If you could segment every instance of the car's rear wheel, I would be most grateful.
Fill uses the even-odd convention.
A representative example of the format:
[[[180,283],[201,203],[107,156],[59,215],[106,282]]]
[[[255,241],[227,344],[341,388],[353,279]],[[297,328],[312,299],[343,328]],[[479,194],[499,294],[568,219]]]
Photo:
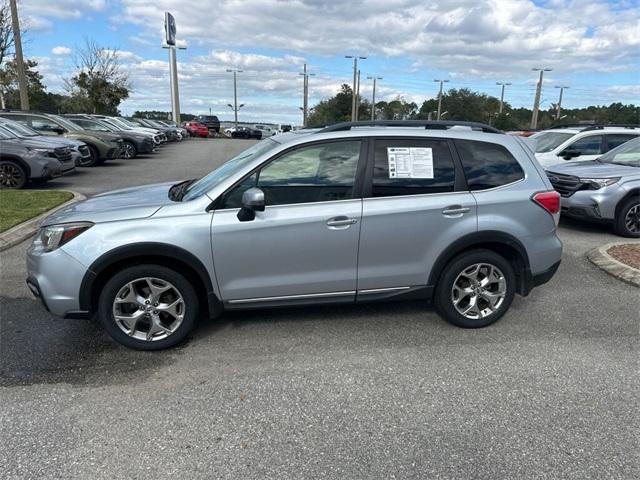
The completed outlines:
[[[626,237],[636,238],[640,237],[640,194],[626,200],[618,210],[618,214],[615,220],[614,226],[617,234]]]
[[[131,267],[121,271],[107,281],[99,298],[98,312],[100,320],[109,334],[118,342],[127,347],[140,350],[158,350],[171,347],[184,340],[193,327],[198,313],[198,301],[194,288],[184,276],[173,270],[164,266],[148,264]]]
[[[137,155],[137,150],[136,145],[129,141],[124,141],[122,145],[121,154],[122,158],[127,159],[132,159],[136,157]]]
[[[515,276],[512,266],[505,258],[490,250],[474,250],[465,252],[456,257],[445,267],[436,289],[435,302],[437,310],[446,320],[455,325],[465,328],[478,328],[487,326],[495,322],[508,310],[515,294]]]
[[[19,189],[24,188],[28,181],[27,173],[24,167],[16,162],[9,160],[0,160],[0,188]]]

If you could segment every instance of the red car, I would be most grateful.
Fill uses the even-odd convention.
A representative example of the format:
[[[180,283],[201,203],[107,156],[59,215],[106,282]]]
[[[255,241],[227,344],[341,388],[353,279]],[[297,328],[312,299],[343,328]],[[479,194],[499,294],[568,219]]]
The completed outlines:
[[[210,134],[207,126],[197,122],[186,122],[183,127],[189,132],[190,136],[195,137],[202,137],[206,138]]]

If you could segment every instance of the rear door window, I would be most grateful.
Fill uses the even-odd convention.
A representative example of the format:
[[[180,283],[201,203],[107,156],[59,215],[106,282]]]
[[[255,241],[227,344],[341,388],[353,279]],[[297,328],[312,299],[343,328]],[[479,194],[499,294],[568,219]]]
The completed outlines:
[[[374,161],[371,192],[371,197],[384,197],[453,192],[455,187],[455,168],[450,148],[447,140],[409,139],[385,139],[375,139],[374,156]]]
[[[599,154],[604,153],[603,144],[604,135],[588,135],[590,136],[583,137],[570,144],[567,148],[567,150],[578,151],[582,155],[595,155]]]
[[[607,151],[611,150],[625,143],[630,140],[638,137],[637,135],[627,134],[606,134],[607,146]]]
[[[504,146],[487,142],[467,140],[455,140],[455,144],[462,163],[469,190],[474,191],[498,187],[520,180],[524,178],[524,172],[518,162]]]

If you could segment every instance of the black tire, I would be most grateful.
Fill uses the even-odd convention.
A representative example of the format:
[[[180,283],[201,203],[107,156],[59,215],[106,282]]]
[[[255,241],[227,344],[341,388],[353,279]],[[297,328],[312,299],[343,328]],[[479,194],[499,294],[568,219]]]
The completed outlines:
[[[627,199],[619,208],[614,223],[614,229],[617,234],[624,237],[633,238],[640,238],[640,194],[637,194]]]
[[[22,189],[28,184],[28,177],[26,169],[20,163],[10,160],[0,160],[0,189]]]
[[[110,336],[117,342],[129,348],[140,350],[159,350],[173,347],[185,339],[194,326],[198,313],[198,298],[192,285],[183,275],[169,268],[160,265],[146,264],[127,268],[119,272],[107,281],[100,295],[98,303],[98,317]],[[183,320],[171,334],[164,338],[150,341],[132,337],[119,327],[114,317],[113,307],[116,296],[121,289],[129,283],[145,277],[152,277],[170,283],[181,296],[184,302]],[[141,323],[141,329],[144,330],[145,324]],[[140,323],[149,320],[141,318]]]
[[[89,150],[90,154],[89,158],[83,161],[81,161],[80,166],[87,167],[91,167],[96,165],[100,163],[100,157],[98,149],[94,146],[92,145],[88,145]]]
[[[450,323],[463,328],[478,328],[485,327],[495,322],[505,314],[512,302],[515,294],[516,278],[511,264],[503,257],[492,251],[479,249],[464,252],[452,259],[441,274],[434,298],[436,309],[440,315]],[[503,299],[493,312],[473,319],[469,318],[458,311],[454,305],[453,290],[454,285],[460,274],[476,264],[484,264],[493,266],[500,270],[506,285]],[[488,306],[488,302],[481,297],[479,307]],[[461,308],[467,306],[472,302],[462,303]],[[471,284],[468,288],[474,288]]]
[[[122,150],[121,157],[125,159],[134,159],[137,155],[138,153],[137,148],[135,144],[129,141],[124,141],[122,145]]]

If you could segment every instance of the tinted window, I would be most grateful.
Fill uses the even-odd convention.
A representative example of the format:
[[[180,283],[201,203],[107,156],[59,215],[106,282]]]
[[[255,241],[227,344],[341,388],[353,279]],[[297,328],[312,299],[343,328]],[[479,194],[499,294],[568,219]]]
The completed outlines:
[[[535,148],[535,152],[538,153],[550,152],[574,135],[574,133],[550,132],[541,132],[543,133],[535,134],[532,138],[536,140]]]
[[[60,129],[60,125],[55,122],[44,117],[29,116],[28,118],[31,123],[31,127],[36,130],[44,132],[50,131],[55,131],[56,129]]]
[[[591,155],[603,153],[601,148],[603,136],[601,135],[590,135],[577,140],[568,146],[566,150],[570,150],[579,151],[583,155]]]
[[[450,150],[447,142],[443,140],[395,139],[381,139],[375,141],[375,151],[372,193],[372,197],[379,197],[450,192],[454,190],[455,172]]]
[[[461,158],[465,175],[469,189],[473,191],[492,188],[511,183],[524,178],[524,173],[517,161],[505,147],[493,143],[464,140],[455,140],[456,147]]]
[[[637,137],[636,135],[626,134],[609,134],[611,135],[606,135],[608,147],[607,151],[617,147],[628,141]]]
[[[360,141],[344,141],[304,147],[285,154],[267,165],[237,186],[226,195],[222,208],[240,208],[242,193],[253,185],[264,190],[266,205],[279,205],[340,200],[352,198],[360,152]]]

